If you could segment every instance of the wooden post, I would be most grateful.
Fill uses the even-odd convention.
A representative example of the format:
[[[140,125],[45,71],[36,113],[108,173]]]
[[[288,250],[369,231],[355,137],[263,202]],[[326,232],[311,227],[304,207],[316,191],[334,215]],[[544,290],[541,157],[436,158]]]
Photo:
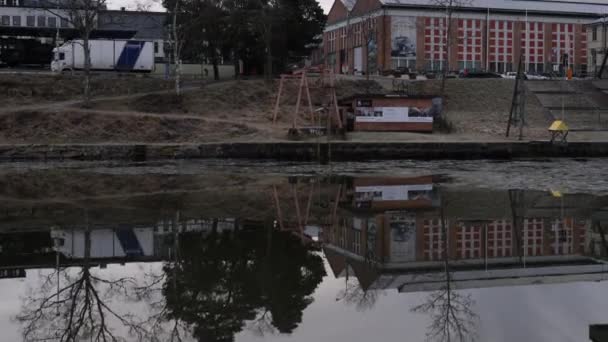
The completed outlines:
[[[336,220],[337,216],[337,213],[339,205],[339,200],[341,197],[342,184],[340,184],[338,188],[332,212],[332,223]]]
[[[303,241],[303,230],[301,216],[300,208],[298,200],[297,187],[297,183],[296,185],[292,185],[292,191],[294,199],[295,207],[296,211],[296,215],[298,227],[300,231],[301,238]]]
[[[334,72],[330,72],[330,79],[331,95],[333,99],[334,111],[336,118],[337,123],[339,128],[342,129],[343,127],[341,118],[340,118],[338,105],[336,92],[335,87],[335,77],[333,73]]]
[[[283,223],[283,218],[281,210],[280,205],[277,188],[276,189],[276,185],[273,185],[273,193],[274,201],[276,206],[278,219],[279,221],[279,226],[282,231],[285,230]]]
[[[274,109],[273,118],[273,124],[276,123],[277,116],[278,114],[281,96],[283,87],[283,83],[284,79],[283,75],[281,75],[279,88],[277,97]]]
[[[299,115],[299,111],[302,93],[302,89],[304,85],[305,78],[305,74],[303,72],[302,77],[300,83],[300,87],[299,87],[297,100],[295,113],[293,115],[293,128],[296,128],[297,124],[297,116]]]
[[[339,128],[342,129],[343,127],[342,121],[339,114],[339,109],[337,101],[337,97],[335,92],[335,88],[331,91],[333,92],[334,106],[335,113],[337,122]]]
[[[311,205],[313,196],[314,188],[314,183],[311,187],[309,194],[307,205],[306,213],[305,214],[304,225],[305,227],[308,223],[308,220],[310,215]]]
[[[304,71],[304,76],[305,78],[304,83],[305,81],[305,86],[308,103],[309,109],[309,113],[310,119],[313,123],[314,121],[314,113],[311,99],[310,90],[308,82],[308,77],[307,77],[305,72]]]

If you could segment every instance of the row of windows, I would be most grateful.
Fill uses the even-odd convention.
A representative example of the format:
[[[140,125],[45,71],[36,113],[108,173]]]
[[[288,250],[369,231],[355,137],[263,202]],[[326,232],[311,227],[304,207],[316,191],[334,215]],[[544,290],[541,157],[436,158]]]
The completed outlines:
[[[58,17],[36,16],[25,16],[25,26],[30,27],[38,27],[57,28],[58,22]],[[16,26],[18,27],[23,26],[22,17],[20,16],[14,16],[2,15],[0,18],[0,25],[5,26]],[[63,28],[69,27],[67,19],[61,18],[59,25]]]
[[[0,4],[4,6],[19,6],[20,4],[19,0],[0,0]]]

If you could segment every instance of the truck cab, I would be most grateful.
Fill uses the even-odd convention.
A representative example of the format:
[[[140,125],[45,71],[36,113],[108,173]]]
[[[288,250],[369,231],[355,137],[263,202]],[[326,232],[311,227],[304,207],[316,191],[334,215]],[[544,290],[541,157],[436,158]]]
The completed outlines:
[[[71,45],[65,44],[61,46],[53,49],[53,59],[51,63],[51,72],[61,73],[65,70],[70,70],[72,63],[67,59],[72,55],[68,53],[68,48],[65,46],[70,47]]]

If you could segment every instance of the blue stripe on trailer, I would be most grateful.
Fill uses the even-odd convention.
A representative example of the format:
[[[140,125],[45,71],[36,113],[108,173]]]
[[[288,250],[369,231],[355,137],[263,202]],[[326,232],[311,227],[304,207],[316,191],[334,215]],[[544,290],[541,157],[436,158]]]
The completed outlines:
[[[127,41],[116,64],[116,68],[120,70],[133,70],[146,42],[142,41]]]
[[[132,228],[120,227],[116,231],[116,235],[126,256],[132,257],[137,256],[143,256],[144,254],[143,249]]]

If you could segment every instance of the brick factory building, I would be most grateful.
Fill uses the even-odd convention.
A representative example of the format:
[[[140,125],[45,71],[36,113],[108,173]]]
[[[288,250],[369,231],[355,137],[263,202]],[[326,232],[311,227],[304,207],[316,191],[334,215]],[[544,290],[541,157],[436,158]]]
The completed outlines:
[[[500,73],[515,71],[521,55],[528,73],[563,72],[565,63],[578,75],[584,75],[587,70],[588,57],[586,25],[608,13],[608,3],[603,0],[466,0],[467,5],[454,10],[450,24],[452,38],[447,42],[447,22],[446,7],[436,5],[444,1],[430,0],[336,0],[329,13],[324,38],[325,63],[339,73],[377,74],[386,71],[406,68],[411,71],[428,72],[443,70],[447,66],[450,71],[490,71]]]

